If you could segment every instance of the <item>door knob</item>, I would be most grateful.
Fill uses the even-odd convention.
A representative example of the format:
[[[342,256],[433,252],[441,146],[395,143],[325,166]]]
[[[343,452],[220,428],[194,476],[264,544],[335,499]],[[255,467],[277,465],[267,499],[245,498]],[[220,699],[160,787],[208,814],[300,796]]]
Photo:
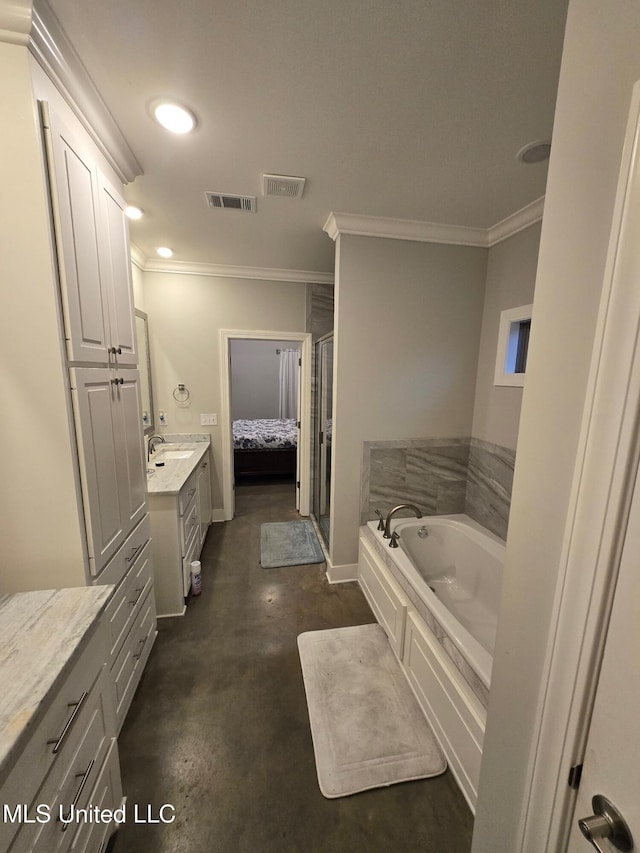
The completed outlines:
[[[607,839],[614,848],[621,851],[631,851],[633,847],[633,840],[628,825],[614,805],[602,795],[595,795],[592,800],[593,815],[578,820],[578,825],[582,833],[599,853],[607,853],[598,842],[602,839]]]

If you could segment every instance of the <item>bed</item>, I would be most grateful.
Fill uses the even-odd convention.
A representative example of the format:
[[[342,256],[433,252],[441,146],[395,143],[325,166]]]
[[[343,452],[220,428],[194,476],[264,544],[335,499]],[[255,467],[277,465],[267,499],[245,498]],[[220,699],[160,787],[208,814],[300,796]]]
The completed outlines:
[[[240,419],[232,421],[234,454],[234,470],[236,478],[249,477],[288,477],[295,480],[298,432],[296,419]]]

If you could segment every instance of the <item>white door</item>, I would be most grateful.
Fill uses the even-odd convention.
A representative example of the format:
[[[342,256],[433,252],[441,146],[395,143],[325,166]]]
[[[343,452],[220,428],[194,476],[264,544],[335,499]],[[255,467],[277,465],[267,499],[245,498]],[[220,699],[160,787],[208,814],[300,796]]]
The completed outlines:
[[[52,189],[51,193],[68,356],[70,361],[108,364],[108,308],[101,276],[97,211],[98,207],[98,190],[96,173],[92,162],[82,143],[57,116],[49,115],[46,104],[42,104],[42,117],[47,145],[48,164]]]
[[[606,841],[598,842],[603,851],[622,849],[640,850],[640,748],[638,734],[640,699],[640,483],[636,481],[609,627],[583,765],[583,769],[568,849],[569,853],[586,853],[595,849],[583,835],[577,821],[593,814],[592,797],[602,795],[617,808],[628,825],[635,842],[634,848],[619,848]]]
[[[97,174],[99,191],[101,227],[99,234],[101,253],[101,271],[103,282],[103,289],[107,296],[108,303],[110,348],[114,363],[118,365],[136,365],[138,360],[136,332],[134,322],[134,306],[129,246],[128,223],[124,212],[126,203],[120,192],[98,170]]]
[[[126,512],[122,504],[122,493],[119,472],[122,461],[122,449],[118,437],[124,429],[114,404],[118,395],[114,372],[108,368],[79,368],[70,371],[80,466],[84,509],[91,575],[97,575],[124,540],[127,531],[123,523]]]
[[[114,387],[116,391],[113,402],[119,419],[119,427],[117,447],[118,451],[118,474],[123,527],[127,532],[135,527],[147,511],[147,487],[143,432],[140,416],[141,406],[139,370],[124,369],[113,373],[118,382]]]

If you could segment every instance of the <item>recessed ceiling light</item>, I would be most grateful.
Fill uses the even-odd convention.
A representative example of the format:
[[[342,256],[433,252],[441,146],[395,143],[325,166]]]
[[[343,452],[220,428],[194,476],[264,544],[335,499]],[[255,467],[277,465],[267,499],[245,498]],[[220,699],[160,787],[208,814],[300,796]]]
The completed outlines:
[[[526,145],[520,149],[516,156],[518,160],[525,164],[531,164],[543,162],[549,159],[550,155],[551,141],[543,141],[541,142],[533,142]]]
[[[136,206],[130,205],[125,206],[125,213],[128,218],[132,220],[139,220],[143,215],[143,210]]]
[[[157,102],[153,107],[153,114],[156,120],[166,129],[177,134],[185,134],[190,132],[195,127],[196,121],[195,115],[185,107],[173,102]]]
[[[168,258],[172,257],[173,253],[173,249],[166,247],[157,247],[156,251],[158,255],[164,258]]]

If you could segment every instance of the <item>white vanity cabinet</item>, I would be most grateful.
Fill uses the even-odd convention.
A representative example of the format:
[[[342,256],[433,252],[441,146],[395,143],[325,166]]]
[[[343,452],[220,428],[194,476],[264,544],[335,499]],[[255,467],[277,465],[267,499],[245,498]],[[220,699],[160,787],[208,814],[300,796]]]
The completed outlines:
[[[66,402],[69,407],[69,435],[79,488],[77,526],[67,532],[82,541],[83,558],[63,564],[42,560],[42,588],[113,584],[117,589],[107,617],[121,626],[117,646],[112,646],[106,676],[117,712],[118,729],[122,723],[156,635],[155,606],[139,374],[127,220],[124,214],[125,203],[119,189],[104,175],[109,168],[93,141],[68,112],[52,111],[40,100],[47,173],[50,186],[52,241],[56,256],[63,339],[60,344],[65,355]],[[55,484],[41,484],[52,492],[50,500],[54,501]],[[144,574],[143,592],[137,600],[135,596]],[[123,597],[130,603],[112,612]]]
[[[157,634],[154,589],[153,564],[148,516],[127,541],[125,551],[130,562],[130,566],[107,606],[105,617],[109,639],[108,672],[110,679],[118,733],[122,727]]]
[[[185,614],[185,599],[189,593],[191,562],[199,558],[211,517],[209,450],[207,443],[206,451],[192,468],[183,468],[184,476],[179,487],[164,491],[152,491],[153,487],[161,487],[161,481],[151,481],[149,498],[157,610],[159,616],[172,616]],[[172,478],[171,470],[159,476]]]
[[[0,850],[12,853],[62,853],[69,850],[91,853],[101,850],[116,827],[110,821],[84,824],[75,820],[66,824],[59,818],[75,814],[70,810],[98,806],[103,809],[117,809],[123,804],[113,703],[106,670],[107,642],[104,616],[98,615],[109,595],[109,589],[101,596],[98,591],[72,589],[54,592],[24,593],[34,601],[21,612],[19,604],[14,615],[13,652],[3,657],[0,669],[4,678],[14,678],[18,668],[26,682],[33,683],[33,687],[3,697],[2,715],[12,720],[12,725],[3,729],[2,760],[0,768],[0,797],[6,809],[0,828]],[[47,651],[39,657],[41,632],[52,635]]]

